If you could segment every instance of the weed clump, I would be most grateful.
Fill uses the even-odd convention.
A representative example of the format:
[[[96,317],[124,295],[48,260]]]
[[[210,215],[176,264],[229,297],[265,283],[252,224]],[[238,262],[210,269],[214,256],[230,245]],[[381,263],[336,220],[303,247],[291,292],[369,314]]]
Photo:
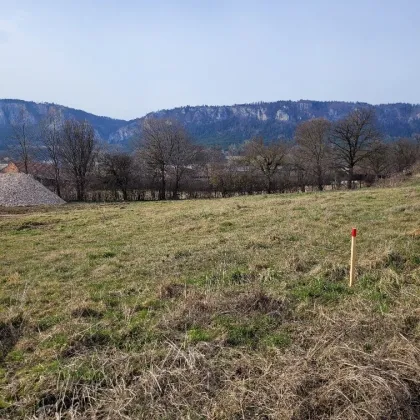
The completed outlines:
[[[102,312],[90,307],[86,306],[82,306],[77,308],[73,310],[71,314],[73,317],[88,318],[100,319],[104,316]]]
[[[337,303],[345,297],[353,294],[353,290],[341,282],[331,281],[321,278],[315,278],[301,284],[299,284],[291,289],[290,294],[299,301],[307,302],[310,301],[316,301],[321,304],[332,304]]]
[[[11,352],[17,342],[22,335],[22,331],[24,324],[23,318],[19,315],[5,322],[0,322],[0,363],[2,363],[8,354],[10,352]]]

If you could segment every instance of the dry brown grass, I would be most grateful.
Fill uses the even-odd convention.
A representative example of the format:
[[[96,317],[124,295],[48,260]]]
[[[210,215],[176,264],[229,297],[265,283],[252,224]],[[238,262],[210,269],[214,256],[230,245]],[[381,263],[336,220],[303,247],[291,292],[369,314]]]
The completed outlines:
[[[66,383],[68,389],[55,390],[57,394],[69,398],[43,410],[70,412],[77,418],[277,418],[304,419],[418,419],[420,412],[420,350],[408,337],[412,332],[406,330],[406,321],[402,325],[392,318],[372,317],[370,313],[339,311],[331,317],[319,308],[311,312],[312,323],[306,320],[304,330],[299,324],[305,320],[294,320],[293,344],[285,350],[272,347],[251,351],[247,348],[226,345],[225,341],[213,342],[201,342],[193,346],[187,342],[166,340],[161,345],[148,347],[147,351],[129,355],[117,350],[96,352],[88,356],[93,371],[102,373],[100,383]],[[225,309],[223,305],[209,303],[201,311],[200,323],[209,311]],[[249,306],[238,304],[232,309],[234,313],[249,314]],[[73,367],[86,365],[86,356],[78,356],[73,361]],[[261,300],[261,295],[249,295],[240,302]],[[251,311],[260,310],[265,314],[268,308],[257,305]],[[367,343],[373,343],[374,348],[367,348]],[[195,307],[202,304],[199,297]],[[407,337],[400,331],[406,331]]]
[[[420,419],[420,297],[419,186],[405,188],[167,203],[140,203],[124,205],[70,206],[59,209],[26,210],[17,217],[0,218],[2,264],[0,268],[0,418],[125,419],[149,418],[232,419]],[[358,279],[354,290],[347,287],[350,229],[354,223],[360,229]]]

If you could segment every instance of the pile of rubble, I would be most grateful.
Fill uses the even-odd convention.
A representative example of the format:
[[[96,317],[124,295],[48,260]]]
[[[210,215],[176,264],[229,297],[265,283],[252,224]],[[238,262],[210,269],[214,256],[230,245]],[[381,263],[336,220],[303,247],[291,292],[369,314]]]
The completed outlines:
[[[65,204],[65,201],[63,200],[53,192],[34,179],[31,175],[20,173],[15,173],[11,174],[0,174],[0,206],[6,206],[10,207],[17,206],[57,205]]]

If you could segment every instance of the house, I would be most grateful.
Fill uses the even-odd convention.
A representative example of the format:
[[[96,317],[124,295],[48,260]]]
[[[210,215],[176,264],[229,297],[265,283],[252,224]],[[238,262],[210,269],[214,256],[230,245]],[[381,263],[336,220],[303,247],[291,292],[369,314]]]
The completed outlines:
[[[49,163],[41,162],[28,162],[27,167],[27,173],[33,176],[36,180],[40,182],[45,186],[54,190],[55,186],[55,174],[53,165]],[[5,163],[0,163],[0,173],[26,173],[25,166],[24,162],[16,162],[10,161]]]

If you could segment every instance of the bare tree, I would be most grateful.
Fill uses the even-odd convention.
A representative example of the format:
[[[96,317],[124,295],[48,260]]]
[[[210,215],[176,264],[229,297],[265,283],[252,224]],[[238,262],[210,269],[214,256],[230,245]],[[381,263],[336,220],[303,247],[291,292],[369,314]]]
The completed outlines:
[[[390,146],[382,141],[378,141],[373,148],[373,152],[368,154],[364,163],[364,167],[377,178],[385,176],[389,174],[392,169],[392,151]]]
[[[273,181],[279,167],[283,164],[289,148],[284,142],[279,141],[266,145],[262,137],[256,137],[245,145],[244,154],[244,161],[259,171],[263,176],[265,180],[267,194],[273,193]]]
[[[162,119],[146,118],[143,123],[142,128],[141,143],[143,154],[146,164],[152,172],[156,174],[159,179],[159,200],[166,199],[167,178],[168,174],[175,161],[178,168],[178,172],[176,176],[178,180],[178,185],[183,173],[181,167],[184,163],[181,150],[176,145],[181,145],[187,137],[184,129],[177,121],[166,119]]]
[[[296,158],[300,163],[303,168],[311,178],[314,178],[319,191],[323,191],[325,178],[329,163],[330,155],[329,136],[331,128],[331,123],[325,119],[320,118],[304,122],[297,127],[295,135],[296,143],[298,147],[296,151]]]
[[[352,189],[354,170],[355,166],[364,160],[374,151],[380,137],[380,134],[376,127],[375,112],[373,108],[361,108],[353,111],[345,118],[337,122],[333,127],[331,132],[330,141],[332,145],[332,150],[338,162],[347,174],[347,185],[348,189]]]
[[[133,174],[133,157],[128,154],[121,152],[117,152],[113,153],[109,152],[103,154],[101,157],[101,161],[107,182],[115,188],[120,189],[123,195],[123,200],[128,200],[128,189],[129,189]]]
[[[81,201],[85,199],[87,176],[92,167],[94,160],[97,144],[94,129],[87,121],[65,120],[63,127],[63,133],[60,150],[60,155],[64,163],[69,169],[72,175],[76,190],[77,200]]]
[[[418,142],[416,138],[402,138],[395,141],[392,146],[394,169],[398,172],[402,172],[407,170],[411,168],[416,162],[419,158],[420,150],[420,142]]]
[[[191,171],[194,164],[198,162],[200,148],[192,142],[185,130],[181,127],[177,127],[174,131],[174,143],[173,152],[170,161],[171,170],[173,171],[173,198],[178,199],[180,186],[182,179],[186,176],[187,171]]]
[[[300,149],[296,146],[291,149],[291,152],[289,158],[289,164],[291,168],[292,176],[295,186],[302,192],[306,192],[306,185],[309,185],[311,182],[305,163],[305,157],[300,153]]]
[[[41,121],[40,126],[41,142],[47,155],[47,157],[53,166],[55,186],[57,195],[61,196],[61,159],[60,148],[62,141],[62,135],[63,117],[59,110],[55,108],[51,108],[48,113],[47,117]]]
[[[229,162],[223,164],[213,165],[211,172],[210,181],[210,185],[216,195],[221,193],[222,197],[230,196],[228,195],[235,191],[235,179],[237,172],[234,164]]]
[[[33,145],[35,136],[35,132],[34,125],[31,120],[30,115],[24,106],[21,106],[16,117],[11,125],[12,129],[12,140],[15,147],[20,160],[23,162],[25,174],[29,172],[29,164],[33,150]]]

